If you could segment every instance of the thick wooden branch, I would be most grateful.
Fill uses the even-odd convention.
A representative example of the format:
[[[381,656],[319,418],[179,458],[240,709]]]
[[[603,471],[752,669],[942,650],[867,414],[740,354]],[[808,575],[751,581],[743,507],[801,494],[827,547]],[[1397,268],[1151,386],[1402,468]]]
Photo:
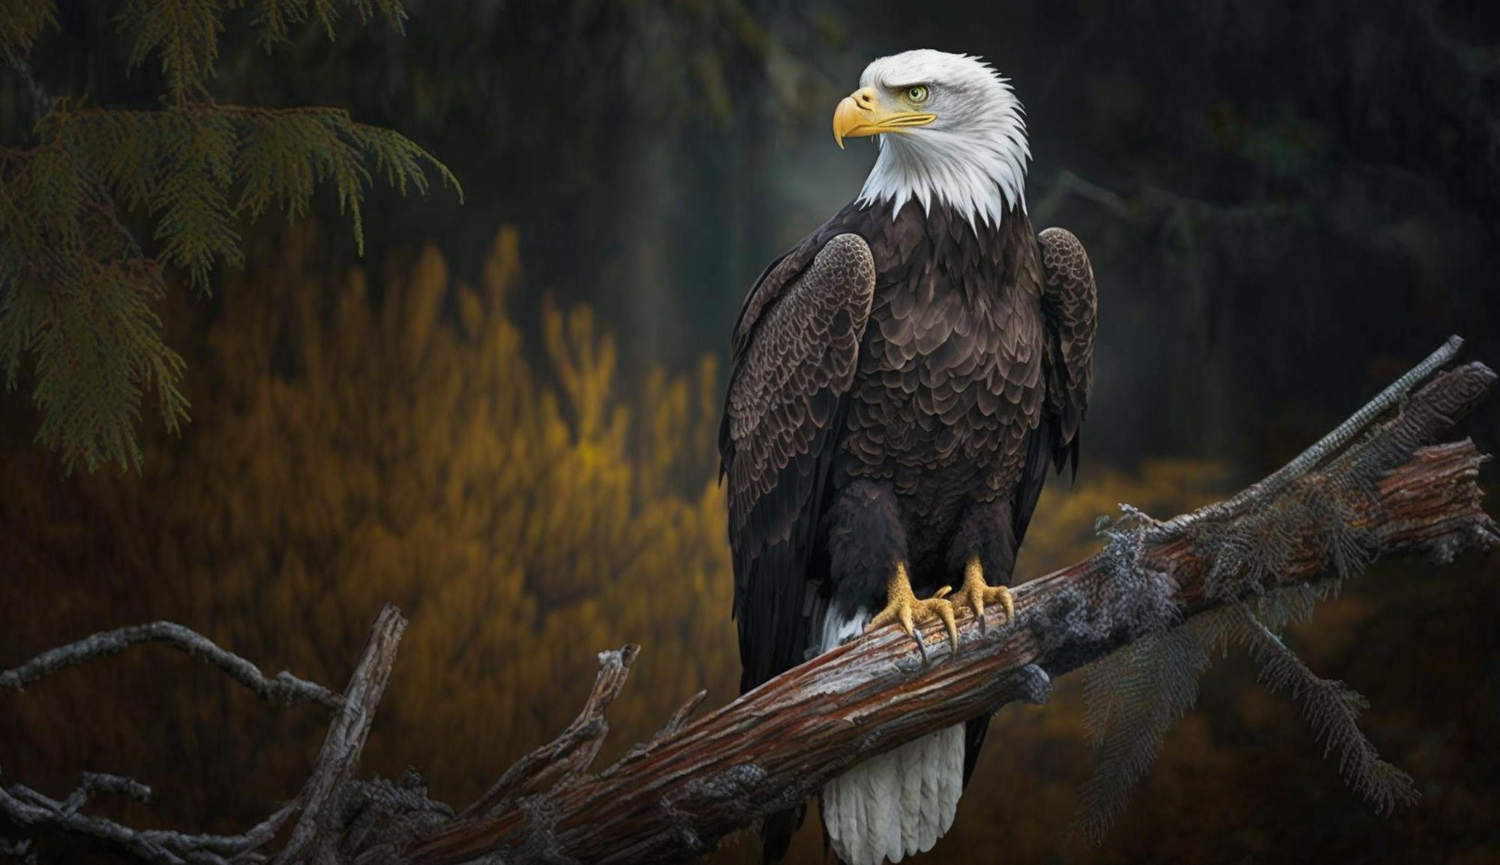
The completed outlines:
[[[981,621],[961,621],[959,651],[951,655],[937,625],[926,630],[927,657],[894,627],[870,634],[803,664],[681,730],[657,739],[600,773],[456,822],[408,849],[408,861],[416,865],[463,862],[493,854],[506,863],[553,861],[637,863],[689,860],[766,815],[804,801],[849,765],[929,732],[992,711],[1013,700],[1045,701],[1052,679],[1163,627],[1250,597],[1327,578],[1346,565],[1351,535],[1369,556],[1420,550],[1443,562],[1462,549],[1496,547],[1500,534],[1482,508],[1477,476],[1482,457],[1471,441],[1428,446],[1489,393],[1496,375],[1479,363],[1444,372],[1404,402],[1395,415],[1346,448],[1317,454],[1260,491],[1236,499],[1235,512],[1222,520],[1131,521],[1137,525],[1116,530],[1105,550],[1087,560],[1016,588],[1016,616],[1008,625],[993,607]],[[1291,528],[1276,526],[1287,553],[1274,572],[1244,568],[1225,574],[1211,540],[1215,528],[1253,538],[1272,524],[1257,518],[1269,512],[1291,513]]]
[[[413,772],[393,782],[356,780],[352,775],[393,665],[406,622],[391,605],[382,610],[344,694],[283,674],[275,680],[184,627],[166,623],[119,629],[44,654],[0,676],[0,687],[17,689],[55,671],[144,641],[166,641],[218,666],[266,700],[308,699],[337,710],[311,776],[296,798],[242,836],[216,836],[138,830],[81,813],[91,794],[149,798],[150,789],[129,779],[90,774],[66,800],[55,800],[19,784],[0,786],[0,853],[30,856],[35,837],[52,831],[86,837],[142,861],[169,865],[265,862],[271,844],[296,817],[275,862],[433,865],[468,861],[650,863],[692,859],[769,814],[806,800],[850,765],[936,729],[993,711],[1010,701],[1044,702],[1054,678],[1146,636],[1224,607],[1333,576],[1348,577],[1379,555],[1419,551],[1443,563],[1462,550],[1500,546],[1500,532],[1483,510],[1477,475],[1483,457],[1471,442],[1434,443],[1492,389],[1496,375],[1479,363],[1440,373],[1414,394],[1410,389],[1457,352],[1456,340],[1283,470],[1224,503],[1161,523],[1132,511],[1107,531],[1107,547],[1090,559],[1017,587],[1014,622],[1003,622],[998,604],[980,620],[962,619],[959,650],[951,652],[939,625],[926,629],[924,652],[893,627],[875,632],[807,662],[698,721],[689,721],[705,694],[689,699],[659,734],[595,776],[587,773],[608,732],[604,711],[623,689],[637,646],[601,653],[599,678],[581,714],[559,737],[518,762],[462,814],[430,799]]]

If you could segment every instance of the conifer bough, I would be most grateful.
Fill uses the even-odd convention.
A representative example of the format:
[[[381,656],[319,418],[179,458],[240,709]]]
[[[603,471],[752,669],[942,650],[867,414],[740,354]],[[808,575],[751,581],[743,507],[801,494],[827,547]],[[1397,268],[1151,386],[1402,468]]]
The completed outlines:
[[[9,0],[0,17],[0,53],[33,89],[34,139],[20,147],[0,147],[0,366],[11,389],[19,384],[23,360],[32,360],[33,399],[42,414],[37,440],[61,453],[67,469],[81,459],[91,471],[103,463],[139,468],[143,457],[135,434],[145,391],[157,391],[157,413],[171,433],[188,419],[188,403],[178,387],[186,364],[162,339],[162,322],[153,307],[167,292],[163,265],[181,271],[196,290],[207,292],[215,263],[242,264],[240,225],[274,208],[292,219],[307,216],[317,188],[329,186],[352,223],[355,246],[363,254],[363,201],[378,179],[401,191],[427,192],[429,170],[463,197],[456,177],[431,154],[396,131],[356,122],[345,109],[329,107],[269,108],[219,104],[208,93],[226,14],[246,0],[141,0],[123,5],[117,19],[129,41],[129,68],[158,57],[167,89],[159,109],[89,107],[81,97],[51,99],[31,76],[24,58],[47,27],[56,27],[55,0]],[[399,31],[406,15],[399,0],[257,0],[251,20],[266,51],[289,41],[290,27],[316,18],[331,40],[341,8],[366,19],[379,15]],[[153,232],[149,243],[139,242],[124,220],[131,214],[145,217]]]
[[[1053,679],[1087,664],[1195,630],[1210,644],[1244,640],[1264,664],[1268,685],[1297,695],[1355,790],[1384,810],[1410,798],[1410,778],[1380,759],[1352,722],[1358,695],[1314,676],[1274,635],[1275,624],[1306,612],[1317,587],[1353,575],[1383,554],[1422,553],[1443,564],[1464,550],[1500,547],[1500,531],[1483,509],[1477,478],[1484,457],[1470,440],[1438,444],[1441,435],[1488,395],[1497,376],[1483,364],[1469,363],[1436,374],[1424,384],[1408,378],[1387,409],[1362,412],[1354,429],[1224,509],[1205,508],[1189,518],[1158,522],[1132,510],[1104,533],[1109,540],[1100,554],[1015,588],[1015,619],[1005,624],[998,610],[960,621],[960,649],[952,655],[938,625],[924,631],[925,653],[892,627],[870,633],[793,669],[721,709],[689,722],[702,693],[673,715],[662,732],[596,775],[588,770],[608,731],[604,710],[623,689],[637,646],[601,653],[598,679],[580,717],[557,738],[516,762],[483,797],[459,813],[430,799],[413,773],[394,782],[357,780],[351,776],[405,624],[391,607],[382,613],[349,689],[344,693],[314,776],[296,800],[241,837],[139,832],[78,811],[89,792],[143,792],[126,779],[88,780],[73,798],[57,801],[15,784],[0,787],[0,834],[23,853],[48,832],[87,836],[149,862],[244,862],[270,856],[279,827],[298,821],[274,861],[433,865],[473,861],[642,863],[692,860],[761,818],[808,799],[828,780],[855,762],[1014,701],[1045,702]],[[1119,759],[1117,776],[1131,782],[1148,767],[1154,746],[1141,753],[1101,751],[1101,767]],[[1190,704],[1193,679],[1165,673],[1174,686],[1164,697],[1168,722]],[[1108,823],[1109,781],[1094,787],[1105,807],[1104,820],[1084,815],[1081,828],[1092,835]],[[1175,665],[1196,653],[1160,655]],[[25,665],[31,682],[46,672]],[[18,674],[0,672],[0,687]]]

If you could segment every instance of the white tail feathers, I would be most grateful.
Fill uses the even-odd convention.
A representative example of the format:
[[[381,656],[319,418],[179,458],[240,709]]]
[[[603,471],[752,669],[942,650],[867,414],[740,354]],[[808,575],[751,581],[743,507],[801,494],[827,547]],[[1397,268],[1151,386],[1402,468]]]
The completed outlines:
[[[848,865],[880,865],[884,862],[900,863],[905,856],[929,850],[952,825],[962,788],[964,728],[958,725],[932,733],[857,765],[824,786],[821,805],[823,822],[836,855]]]
[[[929,850],[952,825],[961,793],[965,739],[963,724],[935,732],[859,764],[823,786],[820,813],[835,854],[847,865],[880,865],[885,861],[900,863],[905,856]],[[817,643],[824,652],[860,633],[870,616],[863,608],[847,619],[830,608],[825,610]]]

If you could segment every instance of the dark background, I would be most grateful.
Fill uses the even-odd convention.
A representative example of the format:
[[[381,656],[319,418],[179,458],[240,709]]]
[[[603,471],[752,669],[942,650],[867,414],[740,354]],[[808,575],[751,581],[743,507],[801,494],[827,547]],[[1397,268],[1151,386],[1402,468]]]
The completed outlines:
[[[29,443],[36,426],[24,389],[0,400],[0,668],[91,630],[161,617],[181,620],[259,662],[339,685],[380,602],[393,599],[415,620],[365,762],[385,775],[415,763],[441,798],[459,802],[570,719],[590,678],[594,652],[630,639],[644,644],[642,666],[616,710],[616,746],[647,735],[697,687],[729,700],[735,675],[721,500],[710,479],[718,377],[704,355],[722,355],[737,305],[763,264],[855,195],[874,146],[833,147],[828,118],[871,58],[919,46],[981,54],[1011,79],[1026,108],[1033,155],[1026,192],[1034,225],[1066,225],[1089,247],[1102,297],[1096,385],[1077,488],[1050,493],[1027,548],[1023,577],[1087,553],[1092,519],[1123,500],[1164,514],[1256,478],[1301,449],[1453,332],[1468,338],[1467,356],[1500,364],[1500,6],[1475,0],[1303,4],[1254,0],[808,4],[731,0],[480,0],[470,3],[412,2],[405,36],[343,20],[332,43],[314,26],[268,59],[232,16],[213,93],[226,103],[347,105],[357,119],[396,127],[446,161],[465,186],[465,204],[443,189],[413,200],[378,190],[368,202],[363,263],[330,199],[311,225],[247,225],[248,268],[221,274],[211,298],[181,290],[161,307],[174,345],[186,356],[194,422],[173,439],[146,418],[143,473],[64,476],[57,459]],[[1471,557],[1445,569],[1408,561],[1379,566],[1288,636],[1315,669],[1372,697],[1366,728],[1384,755],[1415,776],[1423,801],[1381,820],[1347,790],[1288,700],[1263,693],[1248,662],[1232,658],[1209,673],[1203,696],[1102,848],[1062,844],[1075,793],[1091,767],[1072,687],[1047,707],[1005,710],[951,835],[922,861],[1500,862],[1500,586],[1495,561]],[[269,710],[167,651],[145,650],[0,697],[0,772],[60,796],[82,770],[127,772],[159,788],[157,806],[119,809],[134,822],[234,831],[294,792],[321,735],[315,709]],[[95,4],[69,3],[31,61],[53,95],[89,93],[94,104],[149,104],[161,89],[152,65],[128,75],[115,25]],[[0,72],[0,133],[15,144],[30,121],[20,86]],[[1490,451],[1500,442],[1500,414],[1488,406],[1464,429]],[[799,837],[799,862],[821,856],[815,828]],[[715,861],[749,861],[753,843],[737,843]]]

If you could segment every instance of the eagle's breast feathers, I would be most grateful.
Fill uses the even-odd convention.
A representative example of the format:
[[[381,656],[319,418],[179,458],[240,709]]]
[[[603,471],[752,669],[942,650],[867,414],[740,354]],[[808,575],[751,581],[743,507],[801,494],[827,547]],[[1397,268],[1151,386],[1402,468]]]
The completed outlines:
[[[737,585],[735,610],[742,629],[754,626],[757,602],[783,626],[803,605],[789,581],[802,580],[828,490],[858,477],[890,483],[914,528],[937,549],[965,503],[1011,497],[1037,474],[1034,450],[1059,467],[1071,456],[1089,394],[1096,297],[1087,255],[1073,234],[1054,227],[1034,236],[1025,214],[1013,210],[998,226],[974,226],[940,205],[927,213],[913,201],[891,220],[882,209],[851,204],[768,269],[746,299],[736,331],[720,445],[727,482]],[[757,565],[763,553],[785,545],[777,562],[796,572],[772,574]],[[1017,505],[1030,516],[1034,492]],[[1033,435],[1046,435],[1045,447],[1031,447]]]
[[[860,361],[860,372],[841,464],[850,476],[889,482],[901,500],[916,538],[935,546],[945,540],[965,503],[1005,496],[1014,487],[1024,468],[1026,436],[1039,424],[1043,401],[1043,325],[1040,306],[1042,283],[1039,258],[1024,215],[1012,212],[1000,226],[972,228],[946,208],[936,207],[929,215],[910,205],[889,225],[898,235],[919,234],[920,242],[902,252],[897,244],[874,243],[881,274]],[[914,562],[932,550],[912,549]]]

